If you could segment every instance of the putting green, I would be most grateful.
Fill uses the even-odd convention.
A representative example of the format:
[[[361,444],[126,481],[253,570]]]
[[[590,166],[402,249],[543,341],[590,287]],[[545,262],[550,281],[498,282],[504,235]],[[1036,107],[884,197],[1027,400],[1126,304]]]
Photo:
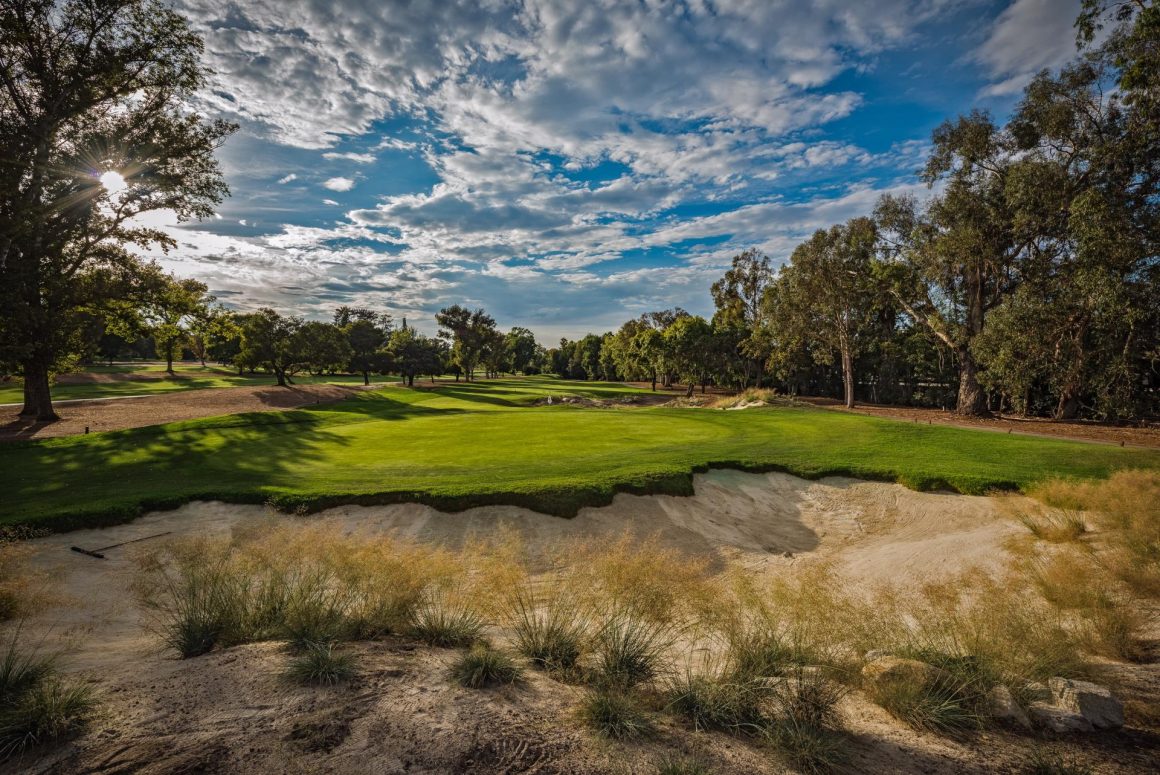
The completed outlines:
[[[60,528],[125,520],[149,508],[171,507],[193,499],[215,498],[239,502],[270,501],[281,508],[311,510],[339,503],[377,503],[416,500],[451,509],[490,503],[510,503],[568,516],[584,505],[606,502],[617,491],[689,493],[692,472],[713,466],[786,471],[808,477],[832,474],[897,481],[918,489],[949,488],[968,493],[1021,487],[1051,476],[1100,477],[1125,467],[1160,467],[1160,452],[935,426],[924,426],[812,408],[771,407],[732,411],[615,405],[606,409],[563,404],[533,405],[544,396],[575,394],[598,398],[619,398],[639,391],[624,385],[531,378],[448,385],[424,389],[389,388],[313,409],[222,417],[86,436],[0,445],[0,478],[4,483],[0,523],[39,523]]]

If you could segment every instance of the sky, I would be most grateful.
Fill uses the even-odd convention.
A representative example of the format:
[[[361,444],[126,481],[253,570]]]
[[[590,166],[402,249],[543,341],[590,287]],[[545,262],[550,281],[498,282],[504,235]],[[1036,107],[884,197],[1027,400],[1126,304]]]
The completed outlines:
[[[1075,0],[415,0],[175,0],[205,40],[211,83],[196,99],[195,110],[241,125],[217,154],[232,194],[206,222],[176,225],[162,213],[150,221],[174,231],[179,246],[159,259],[166,269],[206,281],[219,300],[239,310],[265,306],[320,320],[341,304],[375,307],[433,333],[435,311],[452,303],[486,307],[501,327],[526,326],[544,343],[612,329],[646,311],[677,306],[708,316],[713,311],[709,288],[742,249],[758,248],[780,265],[812,231],[869,212],[883,192],[928,192],[917,176],[937,124],[977,106],[1005,118],[1036,71],[1061,65],[1075,54]]]

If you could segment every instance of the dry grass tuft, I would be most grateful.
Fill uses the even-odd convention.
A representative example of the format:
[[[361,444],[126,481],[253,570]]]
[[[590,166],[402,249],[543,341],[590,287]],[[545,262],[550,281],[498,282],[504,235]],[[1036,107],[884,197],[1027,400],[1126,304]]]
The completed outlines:
[[[1089,532],[1089,528],[1082,512],[1071,510],[1062,510],[1057,512],[1036,516],[1025,514],[1020,517],[1022,524],[1038,539],[1056,543],[1066,543],[1080,540]]]

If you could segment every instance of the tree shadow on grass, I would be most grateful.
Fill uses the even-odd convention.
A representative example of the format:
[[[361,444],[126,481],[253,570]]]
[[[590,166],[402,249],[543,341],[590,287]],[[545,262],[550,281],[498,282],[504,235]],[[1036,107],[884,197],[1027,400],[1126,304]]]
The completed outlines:
[[[304,411],[360,417],[369,420],[400,420],[412,417],[466,414],[468,409],[453,407],[433,407],[421,402],[402,401],[388,397],[379,392],[355,394],[341,401],[321,404],[316,408],[308,408]]]
[[[484,403],[492,405],[513,408],[520,407],[524,404],[494,395],[497,385],[482,385],[470,383],[449,384],[426,389],[439,395],[471,402]]]
[[[233,416],[227,426],[194,422],[35,442],[17,442],[0,447],[0,469],[5,471],[7,498],[0,516],[0,523],[27,523],[62,530],[125,522],[149,510],[173,508],[192,500],[221,500],[243,503],[261,503],[290,483],[302,482],[302,467],[314,462],[324,469],[326,461],[336,448],[351,444],[350,439],[329,429],[323,418],[301,411]]]

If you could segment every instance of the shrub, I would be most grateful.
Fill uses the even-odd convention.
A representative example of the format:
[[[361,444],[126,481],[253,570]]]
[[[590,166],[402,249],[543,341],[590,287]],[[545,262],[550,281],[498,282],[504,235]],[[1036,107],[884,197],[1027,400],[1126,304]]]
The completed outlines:
[[[482,620],[475,612],[463,605],[452,602],[445,596],[430,596],[414,609],[411,619],[411,630],[418,638],[431,645],[448,648],[469,646],[480,637],[484,624]]]
[[[779,676],[789,672],[794,668],[813,663],[809,650],[800,644],[794,644],[768,624],[759,623],[732,633],[728,647],[729,660],[735,680],[742,681],[763,677]]]
[[[874,701],[896,717],[918,729],[954,734],[981,727],[984,718],[972,702],[973,693],[960,678],[948,673],[942,673],[934,680],[897,680],[876,682],[870,689],[869,694]]]
[[[356,675],[355,661],[352,655],[339,652],[332,643],[313,643],[302,645],[299,651],[291,658],[285,674],[297,683],[330,686],[350,680]]]
[[[29,748],[65,738],[82,728],[94,706],[93,694],[87,687],[67,681],[57,676],[52,658],[25,651],[20,647],[18,630],[10,639],[0,660],[0,760],[19,755]]]
[[[475,689],[504,684],[511,684],[518,681],[523,671],[508,654],[483,643],[478,643],[460,657],[452,667],[452,678],[462,686]]]
[[[322,570],[308,568],[297,574],[289,581],[285,598],[282,603],[280,633],[293,649],[308,649],[319,643],[330,643],[343,639],[349,629],[346,611],[348,597],[346,589],[337,584],[329,574]]]
[[[665,691],[668,710],[691,721],[697,730],[724,730],[734,732],[755,732],[765,725],[766,719],[761,705],[770,692],[761,684],[752,680],[735,680],[731,673],[709,669],[697,672],[688,667],[685,672],[669,680]]]
[[[793,675],[779,680],[771,686],[772,704],[781,720],[793,722],[796,726],[823,729],[836,726],[838,719],[838,705],[848,692],[847,688],[816,670],[812,671],[799,670]]]
[[[228,544],[201,540],[176,542],[145,560],[144,578],[138,584],[140,603],[154,615],[153,625],[165,643],[173,648],[185,659],[207,653],[222,641],[237,643],[247,639],[249,612],[246,599],[248,576],[233,560]]]
[[[821,773],[831,771],[841,766],[848,758],[846,741],[842,736],[831,730],[801,723],[787,717],[776,722],[766,735],[768,742],[797,768],[808,773]]]
[[[1020,520],[1036,538],[1055,543],[1064,543],[1080,540],[1088,531],[1088,525],[1082,513],[1074,510],[1063,510],[1058,513],[1039,516],[1023,515]]]
[[[665,653],[672,640],[667,625],[647,622],[626,613],[614,613],[601,627],[596,638],[597,673],[598,681],[609,687],[628,689],[652,679],[661,672]]]
[[[540,602],[530,592],[520,591],[512,599],[512,619],[517,648],[535,667],[548,670],[574,671],[583,652],[586,634],[586,625],[573,608],[553,599]]]
[[[628,693],[612,690],[591,691],[583,702],[580,712],[582,719],[598,734],[609,739],[628,740],[640,738],[652,734],[654,727],[650,719],[638,707]]]

